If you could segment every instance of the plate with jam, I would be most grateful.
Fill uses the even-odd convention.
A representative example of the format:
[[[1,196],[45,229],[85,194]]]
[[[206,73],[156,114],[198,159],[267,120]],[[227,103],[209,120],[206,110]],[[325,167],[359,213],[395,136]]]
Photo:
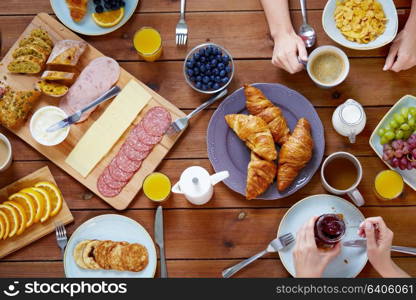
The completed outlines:
[[[342,198],[332,195],[322,194],[312,196],[305,198],[294,205],[286,212],[279,226],[278,232],[278,236],[290,232],[295,235],[302,225],[315,215],[319,217],[315,223],[315,239],[318,247],[325,251],[325,248],[330,248],[339,242],[360,238],[357,234],[358,226],[365,218],[358,208],[348,201]],[[366,248],[360,248],[346,247],[342,246],[340,254],[328,265],[323,274],[323,277],[334,277],[351,278],[355,277],[362,271],[368,260]],[[280,259],[288,272],[295,277],[295,269],[293,261],[292,253],[295,243],[293,243],[279,252]]]

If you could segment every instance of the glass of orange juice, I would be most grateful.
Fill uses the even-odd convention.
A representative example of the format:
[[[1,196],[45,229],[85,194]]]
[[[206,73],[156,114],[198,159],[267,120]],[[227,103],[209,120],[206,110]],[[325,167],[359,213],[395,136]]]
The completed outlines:
[[[391,170],[385,170],[378,173],[375,179],[375,183],[374,187],[377,197],[382,200],[393,200],[397,198],[402,194],[404,187],[404,182],[402,176],[398,172]]]
[[[143,190],[146,196],[151,200],[157,202],[161,202],[166,200],[169,196],[171,192],[171,182],[168,176],[159,172],[155,172],[148,175],[145,179],[143,185]]]
[[[133,40],[134,47],[142,58],[147,61],[152,62],[156,60],[161,57],[162,51],[162,41],[160,33],[156,29],[149,27],[141,27],[135,34]]]

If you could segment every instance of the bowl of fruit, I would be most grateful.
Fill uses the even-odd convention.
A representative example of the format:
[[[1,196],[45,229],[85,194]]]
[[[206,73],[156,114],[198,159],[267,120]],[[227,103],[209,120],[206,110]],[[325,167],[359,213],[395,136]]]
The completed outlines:
[[[416,97],[407,95],[402,98],[390,109],[377,126],[370,138],[370,145],[377,154],[387,165],[391,169],[399,172],[407,184],[416,190],[416,101]]]
[[[183,70],[186,81],[193,89],[202,93],[209,94],[217,93],[228,86],[232,79],[234,74],[234,64],[231,54],[224,48],[213,43],[204,43],[192,49],[186,57]]]

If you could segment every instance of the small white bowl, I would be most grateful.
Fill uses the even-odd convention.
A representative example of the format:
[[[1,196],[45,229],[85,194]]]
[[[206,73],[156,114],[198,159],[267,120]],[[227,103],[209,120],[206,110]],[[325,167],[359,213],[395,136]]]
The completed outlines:
[[[34,128],[35,122],[38,118],[40,113],[44,113],[43,112],[48,110],[55,111],[61,115],[62,119],[58,120],[57,122],[68,117],[66,113],[61,109],[59,107],[53,106],[44,106],[36,111],[33,115],[30,121],[30,131],[33,138],[40,144],[46,146],[54,146],[59,144],[64,141],[67,137],[69,133],[70,129],[70,126],[68,126],[63,130],[65,130],[64,134],[55,140],[50,142],[48,142],[42,139],[39,139],[34,132]]]
[[[3,141],[8,149],[8,156],[5,162],[1,165],[0,166],[0,172],[2,172],[9,168],[12,162],[12,147],[10,142],[8,138],[4,135],[0,133],[0,140]]]
[[[336,6],[336,0],[328,0],[323,12],[322,17],[322,23],[324,30],[329,37],[334,41],[343,46],[351,49],[360,50],[367,50],[379,48],[391,42],[396,37],[398,29],[398,20],[396,8],[392,0],[378,0],[382,6],[387,19],[386,27],[384,33],[371,42],[366,44],[362,44],[355,42],[350,41],[344,37],[340,30],[336,26],[334,17],[334,13]]]

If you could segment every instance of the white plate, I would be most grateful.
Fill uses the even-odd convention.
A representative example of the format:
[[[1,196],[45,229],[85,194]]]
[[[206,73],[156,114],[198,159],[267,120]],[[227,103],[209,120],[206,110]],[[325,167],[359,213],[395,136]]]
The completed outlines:
[[[364,220],[363,214],[351,203],[339,197],[325,194],[321,194],[308,197],[298,202],[289,209],[283,218],[279,226],[278,232],[278,236],[290,232],[295,235],[301,226],[312,217],[328,213],[343,214],[346,227],[346,234],[342,241],[360,238],[357,234],[358,225]],[[324,272],[323,277],[340,277],[349,278],[356,277],[362,270],[367,262],[367,254],[365,248],[342,247],[341,253],[330,263]],[[295,271],[292,254],[294,247],[294,242],[279,253],[280,259],[288,272],[295,277]]]
[[[388,163],[382,159],[383,153],[383,147],[380,143],[380,138],[377,133],[380,128],[388,125],[388,123],[392,120],[394,113],[398,112],[400,113],[401,108],[406,107],[416,106],[416,97],[410,95],[406,95],[401,98],[385,115],[379,123],[373,132],[371,136],[369,141],[370,145],[379,157],[389,168],[398,172],[402,176],[404,180],[412,189],[416,190],[416,170],[401,170],[398,168],[394,168]]]
[[[366,44],[361,44],[347,40],[336,26],[334,17],[334,13],[336,6],[337,0],[328,0],[323,12],[322,19],[322,24],[324,29],[326,33],[332,40],[345,47],[358,50],[367,50],[379,48],[391,42],[395,37],[397,33],[398,27],[398,20],[396,8],[392,0],[377,0],[382,4],[385,15],[387,19],[386,27],[384,33],[371,42]]]
[[[64,267],[66,277],[73,278],[112,278],[125,277],[148,278],[154,277],[157,264],[157,257],[155,247],[152,239],[144,227],[132,219],[123,216],[112,214],[108,214],[95,217],[87,221],[77,228],[70,238],[65,251],[64,258]],[[73,258],[73,252],[76,245],[80,242],[87,239],[107,240],[120,241],[126,241],[130,243],[140,243],[148,249],[149,261],[147,267],[143,270],[139,272],[124,272],[109,270],[88,270],[80,268],[75,262]]]
[[[125,0],[126,5],[125,8],[125,14],[122,20],[116,25],[112,27],[108,28],[101,27],[97,25],[91,17],[91,14],[95,12],[95,6],[93,1],[89,1],[88,6],[88,10],[86,15],[81,22],[76,22],[71,18],[69,9],[65,0],[50,0],[51,6],[58,19],[67,27],[72,30],[76,32],[81,34],[94,36],[107,34],[116,30],[124,25],[131,17],[135,11],[138,4],[139,0]]]

